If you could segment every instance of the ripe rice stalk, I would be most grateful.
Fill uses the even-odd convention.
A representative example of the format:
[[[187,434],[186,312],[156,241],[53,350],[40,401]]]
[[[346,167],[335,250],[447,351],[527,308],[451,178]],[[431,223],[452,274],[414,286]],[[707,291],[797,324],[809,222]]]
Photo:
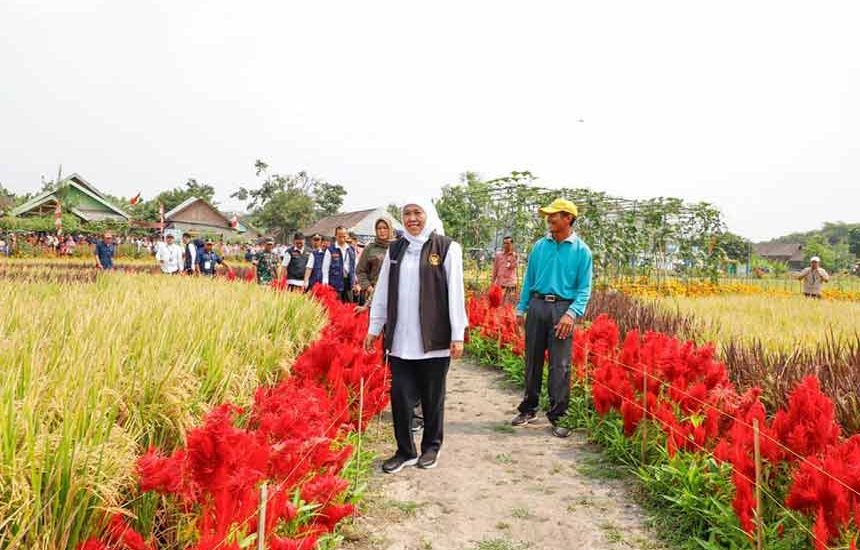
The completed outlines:
[[[214,402],[230,401],[241,405],[249,403],[253,389],[287,375],[293,358],[317,335],[325,320],[320,305],[295,294],[273,292],[255,285],[199,278],[161,277],[117,273],[101,274],[88,283],[71,282],[46,281],[42,272],[30,279],[0,281],[0,446],[0,548],[68,549],[89,527],[96,511],[126,506],[134,496],[134,459],[151,444],[167,449],[182,443],[185,433]]]

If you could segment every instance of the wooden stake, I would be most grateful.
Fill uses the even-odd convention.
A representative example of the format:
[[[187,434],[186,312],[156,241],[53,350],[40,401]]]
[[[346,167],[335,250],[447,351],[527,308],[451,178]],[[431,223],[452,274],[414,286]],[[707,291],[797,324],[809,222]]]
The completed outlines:
[[[257,550],[265,550],[265,534],[266,514],[266,510],[268,495],[268,488],[267,481],[264,481],[261,486],[260,491],[260,498],[258,518],[257,543]]]
[[[760,448],[760,435],[758,419],[753,419],[754,451],[755,475],[755,488],[756,510],[755,516],[756,520],[756,533],[755,546],[756,550],[763,550],[763,514],[761,488],[762,482],[762,464]]]
[[[646,460],[648,428],[647,430],[648,415],[647,404],[648,380],[645,364],[642,365],[643,378],[643,398],[642,396],[643,413],[641,434],[642,438],[641,453],[641,458],[640,462],[644,464]]]
[[[360,380],[359,408],[358,421],[358,438],[356,456],[356,462],[355,485],[356,489],[358,488],[361,472],[360,467],[363,435],[362,430],[362,426],[364,403],[364,390],[365,382],[363,376]],[[353,518],[358,511],[354,509],[353,514]]]

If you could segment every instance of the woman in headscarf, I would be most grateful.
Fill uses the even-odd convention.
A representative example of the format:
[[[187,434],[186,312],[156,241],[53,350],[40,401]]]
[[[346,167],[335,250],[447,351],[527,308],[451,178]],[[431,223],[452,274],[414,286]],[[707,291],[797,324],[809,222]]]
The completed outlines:
[[[444,409],[446,378],[451,358],[457,359],[462,355],[464,335],[468,323],[465,308],[462,253],[461,246],[446,236],[434,205],[430,201],[417,200],[406,203],[402,210],[403,236],[391,244],[382,264],[371,308],[369,328],[364,347],[371,352],[384,326],[385,332],[384,343],[392,374],[391,403],[397,452],[383,463],[383,471],[393,474],[412,464],[428,470],[436,466],[443,439]],[[424,429],[419,456],[414,443],[411,426],[414,407],[420,399],[424,416]]]
[[[360,257],[356,271],[358,284],[361,292],[359,302],[359,306],[365,306],[375,288],[384,259],[394,234],[392,225],[387,218],[381,217],[375,221],[375,240],[366,246]]]

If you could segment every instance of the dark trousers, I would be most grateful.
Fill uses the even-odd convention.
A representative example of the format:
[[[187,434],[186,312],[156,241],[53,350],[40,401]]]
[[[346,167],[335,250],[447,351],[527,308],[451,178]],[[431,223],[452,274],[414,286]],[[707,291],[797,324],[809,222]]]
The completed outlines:
[[[417,402],[421,401],[424,417],[424,428],[421,446],[422,453],[430,449],[438,451],[441,447],[443,439],[444,409],[446,386],[446,378],[450,363],[449,357],[417,360],[407,360],[390,356],[390,365],[392,374],[391,387],[391,404],[395,437],[397,444],[397,454],[405,458],[413,458],[418,456],[413,439],[412,420]]]
[[[340,292],[340,300],[345,303],[353,303],[353,295],[351,282],[349,277],[344,277],[343,282],[343,288]]]
[[[559,301],[552,303],[533,297],[529,304],[526,320],[525,395],[518,409],[521,412],[538,412],[546,350],[549,350],[549,373],[548,384],[550,407],[547,416],[553,424],[565,415],[569,404],[570,388],[572,336],[561,340],[555,336],[555,327],[570,306],[571,301]]]

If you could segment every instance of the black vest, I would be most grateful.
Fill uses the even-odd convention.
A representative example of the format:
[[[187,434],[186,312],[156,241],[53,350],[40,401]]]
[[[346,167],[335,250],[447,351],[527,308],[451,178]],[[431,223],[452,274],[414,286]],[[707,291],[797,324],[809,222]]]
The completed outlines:
[[[449,312],[449,306],[447,276],[444,265],[452,240],[446,236],[438,235],[434,232],[423,246],[420,256],[419,277],[419,315],[423,345],[425,353],[435,351],[449,349],[451,342],[451,322]],[[386,346],[390,352],[396,328],[399,293],[400,264],[410,243],[402,237],[390,245],[388,253],[390,263],[389,270],[387,312],[387,321],[385,329],[385,340]]]
[[[291,280],[304,280],[306,270],[310,255],[310,251],[305,246],[303,253],[294,247],[290,247],[287,252],[290,256],[290,262],[287,268],[287,278]]]
[[[195,260],[199,255],[199,251],[196,247],[195,241],[190,241],[184,245],[184,269],[187,271],[191,271],[194,266],[192,262],[191,251],[191,247],[194,247],[195,254]]]

